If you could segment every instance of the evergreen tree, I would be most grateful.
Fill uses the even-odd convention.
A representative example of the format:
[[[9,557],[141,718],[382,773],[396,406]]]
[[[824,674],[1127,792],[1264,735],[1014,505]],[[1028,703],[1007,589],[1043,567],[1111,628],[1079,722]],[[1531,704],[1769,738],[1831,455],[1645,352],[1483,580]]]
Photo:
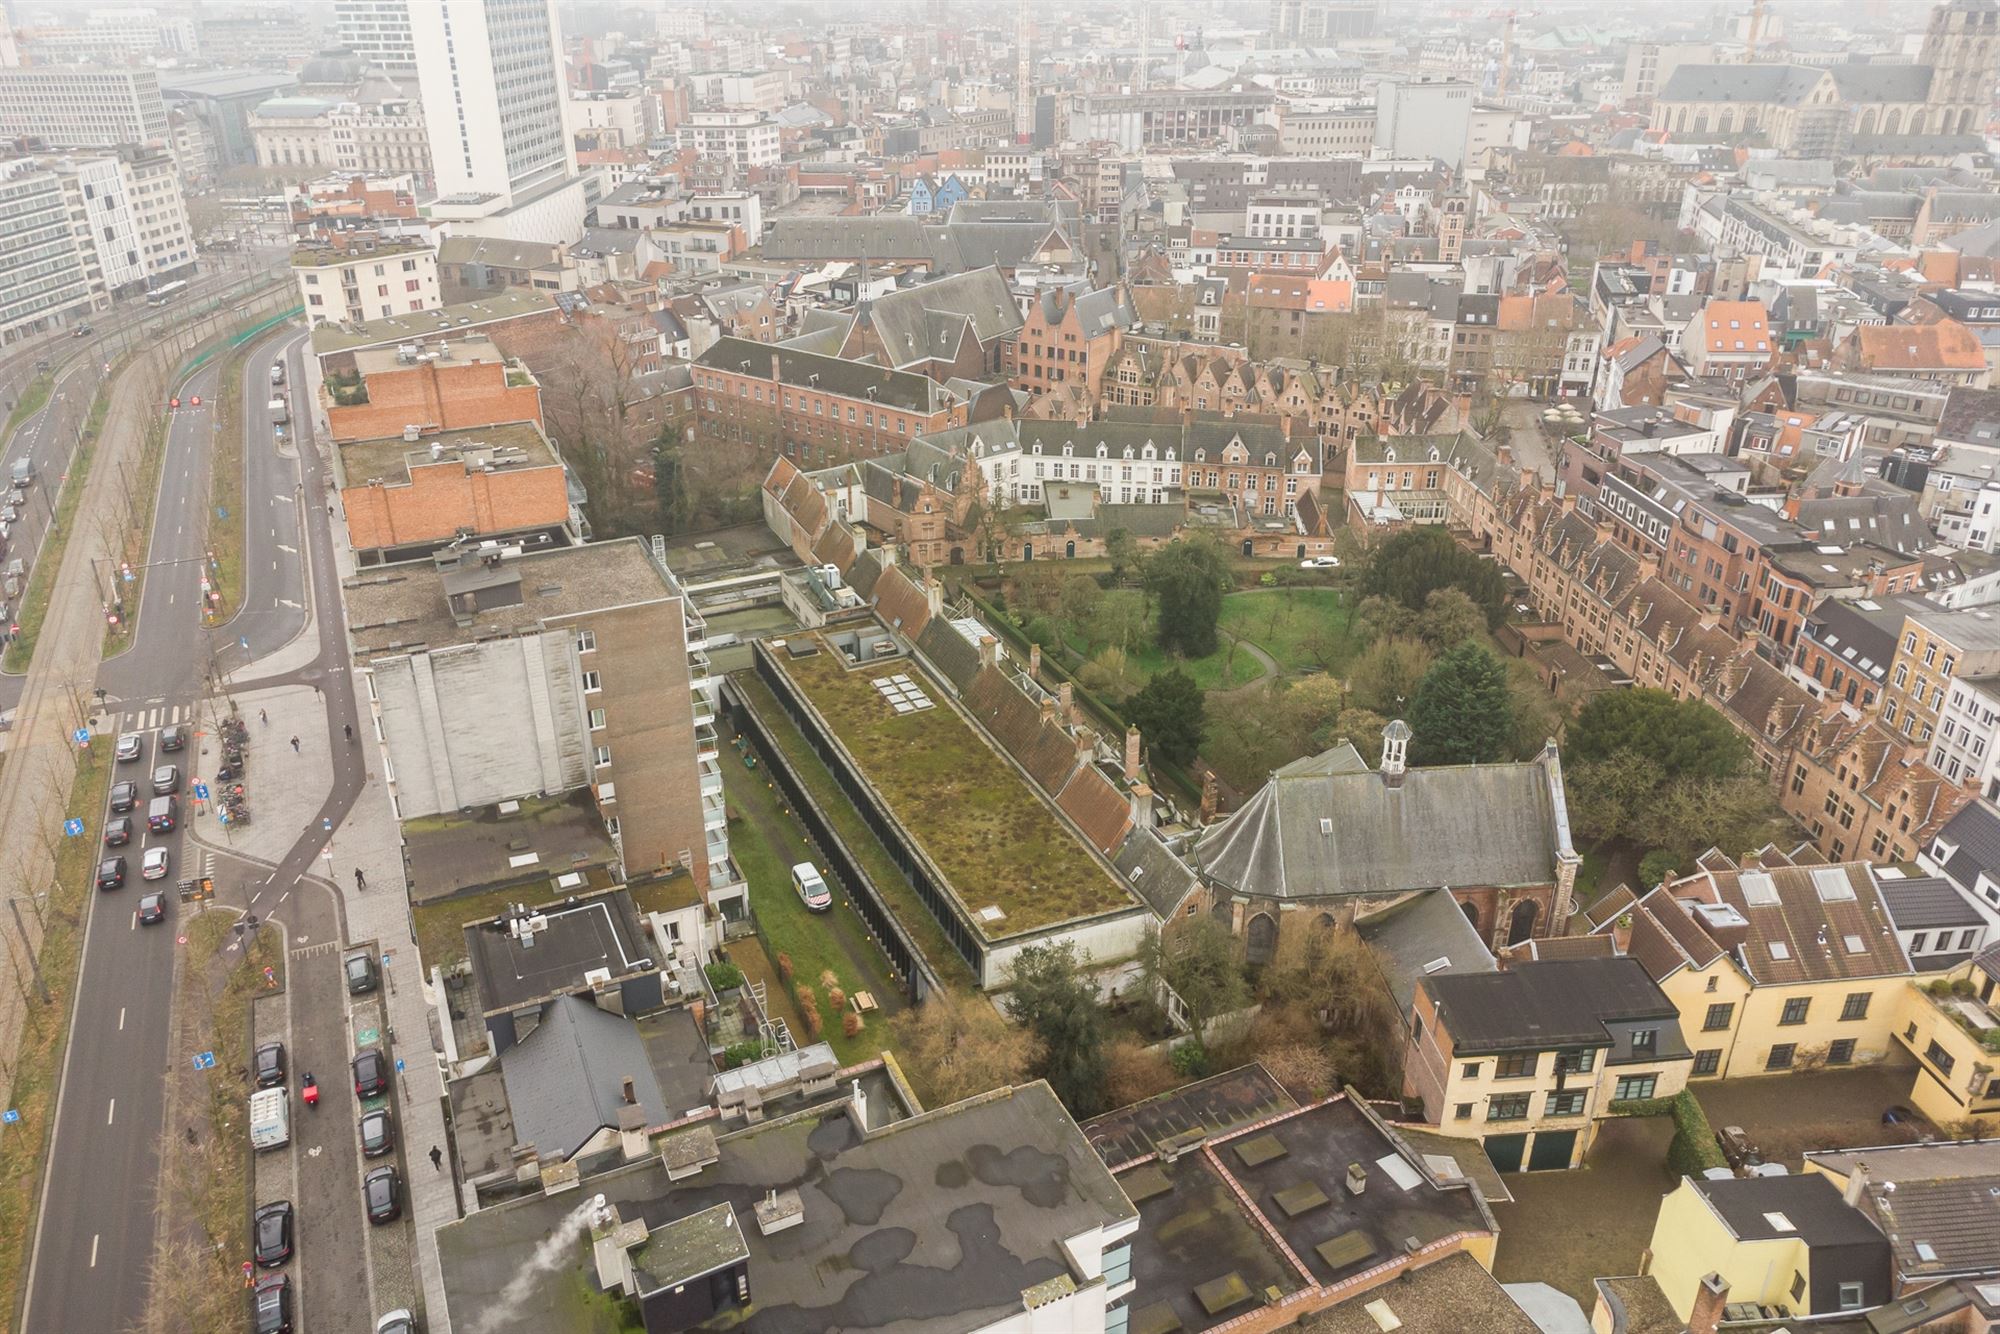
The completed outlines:
[[[1033,1033],[1039,1048],[1032,1072],[1047,1081],[1074,1117],[1081,1119],[1103,1110],[1107,1070],[1102,1012],[1098,1006],[1096,988],[1082,972],[1086,959],[1079,959],[1073,940],[1058,944],[1030,946],[1017,955],[1006,1005],[1010,1015]]]
[[[1156,637],[1161,648],[1192,658],[1204,657],[1215,651],[1222,597],[1231,580],[1223,559],[1211,542],[1176,540],[1150,557],[1144,567],[1145,588],[1157,601]]]
[[[1513,728],[1512,708],[1505,669],[1483,645],[1464,644],[1438,658],[1420,682],[1408,719],[1413,732],[1412,761],[1423,764],[1491,763],[1507,756]]]
[[[1138,727],[1144,740],[1157,756],[1176,764],[1185,764],[1194,757],[1203,739],[1205,719],[1204,695],[1192,677],[1177,667],[1154,676],[1142,689],[1127,697],[1121,710],[1128,722]]]

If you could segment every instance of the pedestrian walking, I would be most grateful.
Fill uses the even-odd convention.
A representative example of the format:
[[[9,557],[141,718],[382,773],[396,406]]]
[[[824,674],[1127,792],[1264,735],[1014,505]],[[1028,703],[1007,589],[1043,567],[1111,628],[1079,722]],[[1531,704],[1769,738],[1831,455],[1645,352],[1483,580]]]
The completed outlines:
[[[365,875],[362,869],[357,867],[354,872],[354,877],[358,891],[365,891],[366,887]]]
[[[295,753],[299,753],[301,748],[300,738],[294,734],[290,739],[290,744]]]
[[[429,1157],[433,1164],[435,1171],[441,1172],[442,1150],[434,1144],[429,1151]]]
[[[259,712],[260,724],[264,725],[268,725],[268,715],[266,709],[260,708]]]

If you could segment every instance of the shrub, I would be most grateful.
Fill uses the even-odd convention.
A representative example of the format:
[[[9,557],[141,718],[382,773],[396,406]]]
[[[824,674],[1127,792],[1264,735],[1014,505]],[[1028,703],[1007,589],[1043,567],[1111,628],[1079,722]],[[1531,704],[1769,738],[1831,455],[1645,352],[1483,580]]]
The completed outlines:
[[[816,1011],[818,1007],[816,994],[809,984],[801,983],[795,989],[795,996],[798,1006],[802,1013],[806,1011]]]
[[[1202,1078],[1208,1073],[1208,1051],[1199,1041],[1190,1041],[1173,1048],[1169,1062],[1176,1074],[1189,1078]]]
[[[1651,888],[1672,877],[1676,871],[1678,858],[1671,850],[1657,849],[1642,857],[1639,867],[1639,877],[1644,887]]]
[[[782,985],[788,987],[792,985],[794,974],[794,966],[788,953],[780,952],[775,961]]]
[[[838,975],[829,967],[821,972],[818,981],[820,986],[830,991],[838,986]]]
[[[846,1008],[847,1002],[847,996],[843,989],[836,985],[830,985],[827,989],[829,1007],[837,1012]]]
[[[1108,1101],[1114,1106],[1126,1106],[1166,1092],[1182,1082],[1162,1055],[1128,1036],[1116,1039],[1106,1047]]]
[[[842,1027],[844,1035],[849,1038],[857,1037],[863,1031],[864,1025],[863,1018],[858,1012],[848,1011],[843,1016]]]
[[[759,1059],[762,1049],[759,1043],[751,1041],[743,1041],[726,1046],[722,1053],[722,1061],[725,1069],[732,1069]]]
[[[1684,1089],[1674,1097],[1614,1102],[1610,1108],[1611,1114],[1637,1116],[1671,1116],[1675,1125],[1675,1133],[1666,1155],[1667,1168],[1676,1176],[1698,1177],[1709,1168],[1728,1166],[1710,1122],[1691,1090]]]
[[[732,963],[725,960],[716,960],[706,965],[704,971],[711,986],[719,993],[742,987],[745,980],[742,970]]]

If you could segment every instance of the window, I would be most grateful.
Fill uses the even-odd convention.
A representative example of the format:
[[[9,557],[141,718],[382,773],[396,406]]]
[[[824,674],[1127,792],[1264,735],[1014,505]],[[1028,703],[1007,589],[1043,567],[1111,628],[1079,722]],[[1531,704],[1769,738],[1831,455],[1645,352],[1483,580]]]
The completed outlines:
[[[1486,1120],[1490,1121],[1526,1120],[1529,1111],[1530,1095],[1525,1093],[1496,1096],[1489,1100]]]
[[[586,652],[593,651],[597,648],[594,630],[588,629],[583,629],[578,632],[577,645],[577,652]]]
[[[1955,1064],[1955,1057],[1944,1049],[1933,1039],[1928,1045],[1924,1057],[1935,1066],[1941,1075],[1949,1077]]]
[[[595,766],[600,768],[608,766],[611,762],[611,751],[609,747],[601,745],[595,748],[594,760]]]
[[[584,671],[583,675],[583,688],[586,693],[592,693],[601,690],[601,679],[599,673],[595,671]]]
[[[1127,1244],[1105,1250],[1103,1257],[1103,1277],[1107,1288],[1129,1281],[1131,1276],[1131,1246]]]
[[[1721,1053],[1721,1049],[1707,1049],[1696,1052],[1692,1073],[1698,1076],[1712,1075],[1718,1072]]]
[[[1806,1290],[1806,1281],[1802,1272],[1795,1271],[1794,1277],[1790,1289],[1791,1299],[1795,1302],[1802,1300]]]
[[[1810,1005],[1810,997],[1796,997],[1785,1000],[1779,1023],[1783,1025],[1797,1025],[1805,1023]]]
[[[594,708],[589,711],[589,725],[591,730],[603,730],[606,725],[606,711],[602,708]]]
[[[1469,1079],[1475,1079],[1479,1077],[1482,1066],[1479,1062],[1467,1062],[1462,1065],[1462,1077]]]
[[[1594,1067],[1596,1051],[1588,1049],[1560,1053],[1557,1057],[1557,1070],[1562,1072],[1581,1073],[1589,1073]]]
[[[1536,1074],[1538,1063],[1538,1052],[1505,1056],[1498,1059],[1495,1077],[1502,1079],[1531,1078]]]
[[[1916,932],[1911,939],[1910,954],[1925,952],[1928,937],[1928,932]]]
[[[1840,1039],[1829,1043],[1827,1061],[1828,1065],[1846,1065],[1852,1063],[1856,1043],[1855,1039]]]
[[[1732,1021],[1734,1002],[1710,1004],[1707,1008],[1703,1031],[1717,1031],[1727,1029]]]
[[[1545,1101],[1545,1115],[1553,1117],[1574,1116],[1583,1114],[1585,1094],[1581,1091],[1554,1093],[1547,1094]]]
[[[1655,1090],[1657,1075],[1650,1074],[1623,1076],[1617,1080],[1614,1092],[1614,1101],[1642,1100],[1653,1098]]]
[[[1846,1281],[1839,1284],[1837,1309],[1844,1311],[1860,1310],[1864,1305],[1864,1284],[1857,1281]]]
[[[1842,1021],[1852,1021],[1866,1019],[1872,997],[1870,993],[1850,993],[1845,998],[1842,1012],[1840,1017]]]
[[[1631,1048],[1635,1053],[1644,1052],[1650,1053],[1656,1049],[1658,1029],[1634,1029],[1631,1034]]]
[[[1797,1044],[1786,1043],[1774,1045],[1769,1052],[1766,1065],[1766,1070],[1782,1070],[1791,1068]]]
[[[1455,1119],[1462,1120],[1470,1120],[1474,1110],[1474,1103],[1460,1103],[1455,1105]]]

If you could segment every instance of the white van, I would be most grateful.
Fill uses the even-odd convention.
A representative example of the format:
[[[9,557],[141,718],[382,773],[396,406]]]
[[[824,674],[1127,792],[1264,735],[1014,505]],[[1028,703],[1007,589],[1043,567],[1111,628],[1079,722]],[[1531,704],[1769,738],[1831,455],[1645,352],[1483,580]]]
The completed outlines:
[[[823,912],[831,909],[833,902],[829,888],[814,864],[807,862],[794,865],[791,869],[791,881],[801,900],[811,912]]]
[[[254,1150],[260,1151],[282,1147],[289,1143],[289,1093],[286,1087],[260,1089],[251,1095],[249,1102],[250,1139]]]

